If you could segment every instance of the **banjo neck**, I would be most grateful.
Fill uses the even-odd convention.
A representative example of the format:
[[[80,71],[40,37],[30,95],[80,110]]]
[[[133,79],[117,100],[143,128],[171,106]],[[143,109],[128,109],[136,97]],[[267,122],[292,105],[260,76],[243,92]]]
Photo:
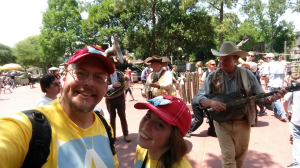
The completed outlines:
[[[226,106],[229,107],[240,105],[245,104],[251,101],[255,101],[259,99],[273,95],[275,93],[279,93],[276,91],[272,92],[271,92],[257,95],[246,98],[241,99],[233,101],[226,103]]]
[[[226,106],[231,107],[233,106],[245,104],[251,101],[255,101],[259,99],[273,95],[274,93],[278,93],[278,91],[272,91],[274,92],[264,93],[260,94],[246,98],[244,98],[236,100],[226,103]],[[292,81],[291,84],[291,86],[286,87],[285,90],[287,90],[289,92],[297,91],[300,90],[300,84],[299,84],[294,81]]]

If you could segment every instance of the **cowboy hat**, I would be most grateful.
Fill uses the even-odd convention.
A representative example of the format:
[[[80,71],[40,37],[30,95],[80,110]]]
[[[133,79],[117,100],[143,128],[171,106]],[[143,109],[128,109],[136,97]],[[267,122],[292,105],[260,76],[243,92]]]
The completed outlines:
[[[248,56],[248,52],[244,51],[239,51],[238,47],[235,43],[231,42],[223,42],[222,44],[219,52],[213,49],[211,49],[212,54],[216,56],[220,56],[235,55],[240,56],[238,57],[243,58],[247,56]]]
[[[162,63],[162,57],[155,55],[151,56],[153,57],[148,57],[145,61],[145,63],[158,62]]]

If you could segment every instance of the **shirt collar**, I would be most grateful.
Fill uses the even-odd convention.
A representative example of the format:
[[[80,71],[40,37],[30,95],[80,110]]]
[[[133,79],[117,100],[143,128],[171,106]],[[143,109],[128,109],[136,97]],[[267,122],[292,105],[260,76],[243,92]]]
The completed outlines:
[[[155,74],[159,76],[161,73],[163,69],[163,68],[158,72],[155,72],[157,73]]]

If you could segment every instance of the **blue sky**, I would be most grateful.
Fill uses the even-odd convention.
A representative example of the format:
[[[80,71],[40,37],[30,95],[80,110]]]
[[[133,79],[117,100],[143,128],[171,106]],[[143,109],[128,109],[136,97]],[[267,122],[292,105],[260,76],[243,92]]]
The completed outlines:
[[[22,40],[30,36],[34,35],[38,35],[40,32],[40,28],[42,24],[42,12],[46,10],[47,6],[47,0],[0,0],[0,22],[1,20],[0,29],[0,43],[8,46],[13,47],[17,43]],[[280,19],[284,19],[287,21],[293,21],[295,25],[296,30],[300,31],[300,13],[293,13],[293,15],[290,10]]]

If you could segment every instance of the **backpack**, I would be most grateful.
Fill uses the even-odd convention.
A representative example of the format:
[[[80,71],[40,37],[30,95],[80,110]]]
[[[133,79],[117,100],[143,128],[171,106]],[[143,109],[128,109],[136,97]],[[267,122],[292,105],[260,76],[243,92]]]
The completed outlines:
[[[50,152],[51,134],[51,127],[48,121],[44,115],[41,112],[33,110],[22,111],[28,118],[32,124],[32,137],[29,144],[29,149],[24,161],[22,165],[22,168],[39,168],[48,161],[47,160],[47,159]],[[104,117],[101,115],[99,111],[95,111],[95,112],[100,119],[103,124],[105,128],[110,142],[110,146],[112,154],[114,155],[117,153],[115,152],[114,139],[111,133],[111,128],[108,124]]]

